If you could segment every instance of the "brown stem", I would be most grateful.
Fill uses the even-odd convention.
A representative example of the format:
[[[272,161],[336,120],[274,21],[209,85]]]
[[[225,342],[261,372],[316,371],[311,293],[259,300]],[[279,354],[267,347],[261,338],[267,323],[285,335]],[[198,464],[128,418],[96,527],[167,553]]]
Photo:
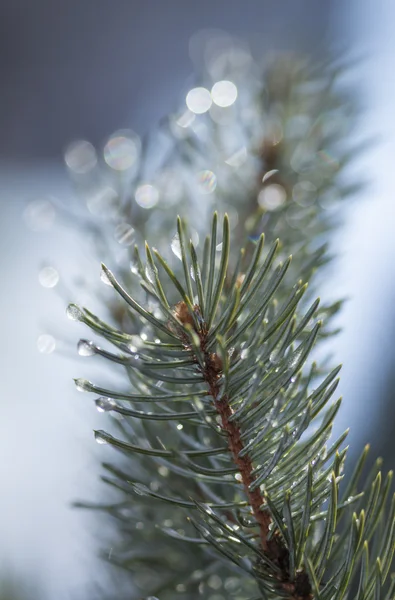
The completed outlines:
[[[254,469],[251,458],[248,453],[240,456],[244,447],[241,435],[241,428],[239,423],[231,418],[233,412],[228,395],[221,395],[219,382],[223,366],[221,358],[215,353],[211,353],[207,350],[208,332],[204,324],[198,332],[194,325],[194,321],[185,303],[181,301],[175,306],[174,313],[175,317],[183,324],[194,328],[200,339],[200,347],[204,357],[204,366],[201,371],[216,409],[221,418],[221,424],[223,431],[227,433],[228,444],[234,463],[238,466],[247,498],[259,530],[259,534],[262,550],[271,561],[279,567],[280,573],[273,574],[292,600],[313,600],[310,581],[306,572],[303,568],[296,573],[295,578],[291,580],[289,569],[289,551],[277,531],[269,540],[269,530],[272,522],[269,512],[261,510],[261,506],[265,504],[265,500],[259,488],[250,489],[255,480]],[[185,347],[191,350],[188,338],[183,331],[179,329],[178,333]],[[194,312],[201,318],[199,305],[194,305]]]
[[[206,343],[206,336],[201,336],[201,346],[204,353],[205,363],[204,377],[209,387],[209,392],[213,399],[214,404],[221,418],[221,427],[227,434],[229,448],[234,462],[238,466],[242,480],[243,486],[257,524],[259,528],[259,535],[262,549],[269,559],[280,567],[281,573],[278,578],[281,582],[283,588],[293,600],[312,600],[311,586],[306,572],[302,570],[297,573],[294,581],[290,581],[289,570],[289,552],[279,535],[275,535],[268,541],[269,528],[272,522],[269,512],[260,510],[265,501],[258,487],[251,491],[251,485],[255,480],[253,463],[248,453],[240,457],[240,454],[244,447],[241,435],[241,429],[236,420],[230,420],[233,412],[227,395],[220,396],[218,363],[219,357],[215,354],[208,354],[205,349]]]

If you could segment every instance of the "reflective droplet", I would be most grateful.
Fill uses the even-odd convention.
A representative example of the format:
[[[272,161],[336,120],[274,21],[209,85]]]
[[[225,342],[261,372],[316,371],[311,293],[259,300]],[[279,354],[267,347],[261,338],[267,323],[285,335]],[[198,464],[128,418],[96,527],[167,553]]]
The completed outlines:
[[[77,348],[78,354],[81,356],[91,356],[95,354],[95,347],[93,343],[89,341],[82,339],[78,342]]]
[[[177,430],[182,430],[183,429],[183,425],[181,424],[177,424]]]
[[[274,364],[276,364],[278,362],[279,358],[278,350],[273,350],[270,355],[269,360]]]
[[[96,431],[94,431],[94,435],[95,439],[98,444],[106,444],[108,443],[106,434],[104,431],[100,430]]]
[[[145,274],[147,278],[150,283],[154,283],[155,279],[155,275],[153,270],[151,266],[148,263],[145,268]]]
[[[48,288],[52,288],[56,286],[59,280],[59,273],[54,267],[48,266],[40,270],[38,278],[39,278],[39,282],[43,287]]]
[[[78,174],[85,174],[94,169],[97,163],[97,157],[95,148],[90,142],[83,140],[79,140],[70,144],[66,150],[65,153],[64,159],[67,166],[70,170]]]
[[[216,590],[220,589],[222,586],[222,580],[218,575],[214,574],[210,576],[208,580],[208,586]]]
[[[262,179],[262,183],[266,182],[267,180],[275,174],[278,173],[278,169],[273,169],[265,173]]]
[[[47,230],[51,228],[55,219],[55,208],[49,199],[42,199],[31,202],[26,208],[23,214],[24,220],[29,228],[34,231],[39,232]]]
[[[130,262],[130,269],[133,274],[137,275],[139,274],[138,265],[137,261],[134,261],[134,260]]]
[[[76,321],[81,321],[83,318],[83,313],[81,309],[75,304],[69,304],[66,310],[67,317],[71,320]]]
[[[176,257],[180,260],[182,260],[181,247],[180,242],[179,235],[180,234],[176,233],[173,238],[171,244],[171,248]]]
[[[231,106],[236,100],[238,94],[236,85],[232,81],[222,80],[224,81],[219,81],[214,84],[211,91],[212,101],[218,106],[223,108]]]
[[[234,153],[227,159],[226,158],[225,163],[231,166],[236,168],[239,167],[246,162],[247,158],[247,148],[244,146],[238,150]]]
[[[91,193],[86,201],[88,210],[94,215],[105,216],[112,216],[117,214],[119,199],[117,191],[109,186],[105,186]]]
[[[154,207],[158,203],[159,199],[159,193],[156,187],[152,185],[148,184],[143,184],[136,189],[135,196],[136,203],[140,206],[145,209],[150,209]]]
[[[134,238],[134,229],[130,224],[126,223],[121,223],[116,226],[114,233],[115,240],[120,244],[126,246],[133,244]]]
[[[209,90],[203,87],[196,87],[189,91],[186,97],[186,103],[189,110],[193,113],[198,114],[202,114],[206,112],[210,109],[212,102],[212,98]]]
[[[217,178],[214,172],[210,170],[205,170],[198,173],[197,179],[198,183],[199,191],[204,194],[210,194],[214,192],[216,188],[217,184]]]
[[[97,399],[96,398],[95,403],[98,411],[101,412],[107,412],[112,410],[116,408],[117,404],[113,399],[104,397],[101,397]]]
[[[226,590],[227,591],[232,592],[236,590],[240,587],[240,581],[238,578],[234,577],[230,577],[225,580],[224,586]]]
[[[195,114],[188,109],[176,120],[176,124],[181,127],[183,128],[187,128],[188,127],[192,124],[196,117]]]
[[[160,466],[158,469],[158,473],[163,477],[167,477],[169,474],[169,470],[168,468],[164,466]]]
[[[102,264],[100,277],[101,281],[107,285],[112,286],[112,283],[110,279],[108,274],[109,272],[104,265],[103,266]]]
[[[38,337],[37,342],[37,348],[40,353],[45,354],[50,354],[55,350],[56,346],[56,341],[54,337],[52,335],[48,334],[43,334]]]
[[[294,201],[302,207],[306,207],[311,205],[315,202],[317,194],[317,189],[315,185],[310,181],[306,180],[307,181],[301,181],[297,183],[293,186],[292,196]]]
[[[124,132],[120,131],[115,133],[107,142],[104,148],[104,160],[111,168],[117,171],[124,171],[130,169],[136,162],[139,156],[140,144],[139,138],[132,131]]]
[[[286,200],[286,192],[284,188],[280,185],[276,184],[270,184],[272,185],[265,186],[260,192],[258,196],[258,204],[263,208],[270,210],[274,210],[278,208],[284,204]]]
[[[81,392],[85,392],[92,391],[93,383],[88,380],[82,378],[74,379],[77,390]]]
[[[135,483],[133,486],[134,491],[139,495],[145,496],[148,492],[148,487],[143,484],[139,483]]]
[[[168,528],[173,526],[173,521],[170,519],[165,519],[163,522],[163,526]]]

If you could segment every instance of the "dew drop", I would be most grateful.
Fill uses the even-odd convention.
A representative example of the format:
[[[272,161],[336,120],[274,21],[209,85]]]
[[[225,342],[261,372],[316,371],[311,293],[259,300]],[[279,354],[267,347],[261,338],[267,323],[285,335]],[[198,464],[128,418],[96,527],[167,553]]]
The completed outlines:
[[[48,334],[43,334],[38,337],[37,342],[37,348],[40,353],[45,354],[50,354],[55,350],[56,346],[56,341],[54,337],[52,335]]]
[[[95,215],[111,217],[117,214],[119,203],[119,196],[115,189],[108,186],[104,186],[97,190],[92,191],[86,200],[87,207],[90,212]]]
[[[200,192],[203,194],[210,194],[214,192],[217,186],[217,178],[214,172],[210,170],[204,170],[199,172],[197,176],[198,187]]]
[[[93,384],[88,380],[82,378],[74,379],[77,390],[81,392],[87,392],[92,390]]]
[[[258,196],[258,203],[261,207],[266,209],[270,211],[275,210],[284,204],[286,200],[286,192],[283,186],[276,184],[271,184],[264,187],[260,192]]]
[[[87,340],[81,339],[78,343],[77,348],[78,354],[81,356],[91,356],[95,354],[96,347],[95,347],[93,343]]]
[[[97,399],[96,398],[95,403],[98,411],[101,412],[107,412],[113,410],[117,407],[117,404],[113,399],[104,397],[101,397]]]
[[[136,189],[135,196],[136,203],[140,206],[145,209],[150,209],[154,207],[158,203],[159,199],[159,192],[157,188],[152,185],[148,184],[143,184]]]
[[[139,273],[138,269],[138,265],[136,261],[131,261],[130,264],[130,268],[131,272],[135,275],[138,275]]]
[[[38,278],[41,285],[46,288],[52,288],[56,286],[59,281],[59,273],[54,267],[48,266],[40,270]]]
[[[178,126],[184,129],[189,127],[193,122],[196,118],[194,113],[187,109],[186,111],[177,118],[176,123]]]
[[[94,432],[94,436],[97,443],[100,444],[106,444],[108,443],[107,439],[107,435],[104,431],[100,430],[98,430]]]
[[[218,107],[225,108],[230,106],[236,101],[238,93],[236,85],[232,81],[222,80],[224,81],[219,81],[214,84],[211,91],[212,100]]]
[[[133,486],[134,491],[139,495],[144,496],[146,496],[148,493],[148,488],[144,484],[136,483]]]
[[[308,181],[301,181],[295,184],[293,188],[292,196],[294,201],[303,207],[307,207],[311,205],[315,202],[317,194],[317,188],[312,182]]]
[[[138,160],[140,148],[140,140],[133,132],[129,131],[124,132],[120,131],[113,134],[107,142],[104,148],[104,159],[110,168],[117,171],[124,171],[130,169],[136,162]]]
[[[202,410],[204,409],[204,405],[202,401],[198,398],[197,397],[194,401],[194,403],[197,409],[201,411]]]
[[[275,174],[278,173],[278,169],[273,169],[271,170],[266,172],[263,177],[262,179],[262,183],[264,183],[265,182]]]
[[[101,271],[101,276],[100,274],[101,281],[107,285],[112,286],[112,283],[110,279],[108,274],[109,272],[105,266],[103,265],[102,264]]]
[[[148,263],[145,268],[145,273],[147,278],[150,283],[154,283],[155,279],[155,275],[153,270],[151,266]]]
[[[167,477],[169,474],[169,470],[168,468],[164,466],[160,466],[158,469],[158,473],[163,477]]]
[[[214,574],[215,575],[211,575],[208,580],[208,586],[216,590],[220,589],[222,586],[222,580],[218,575]]]
[[[276,364],[278,361],[278,352],[279,351],[275,350],[270,354],[269,360],[274,364]]]
[[[238,150],[230,156],[229,157],[229,158],[225,160],[225,163],[232,167],[238,168],[239,167],[246,162],[247,158],[247,150],[245,146],[244,146]]]
[[[115,240],[121,245],[125,246],[129,246],[133,244],[134,238],[134,229],[130,224],[126,223],[120,223],[115,227],[114,236]]]
[[[203,87],[196,87],[189,91],[186,97],[186,104],[188,108],[192,113],[197,114],[203,114],[209,110],[212,104],[212,98],[209,90]]]
[[[172,239],[171,245],[171,249],[175,255],[179,260],[182,260],[181,247],[180,241],[178,232],[176,233]]]
[[[28,227],[33,231],[39,232],[49,230],[52,226],[55,219],[55,208],[49,199],[41,199],[30,202],[23,214],[24,219]]]
[[[163,526],[168,528],[173,526],[173,521],[170,519],[165,519],[163,522]]]
[[[66,314],[69,319],[75,321],[82,321],[83,319],[83,313],[81,309],[75,304],[69,304],[66,310]]]
[[[183,425],[181,424],[177,424],[177,430],[182,430],[183,429]]]
[[[69,145],[65,152],[64,159],[67,166],[74,173],[81,175],[85,174],[94,169],[97,163],[97,157],[95,148],[91,143],[85,140],[77,140]]]

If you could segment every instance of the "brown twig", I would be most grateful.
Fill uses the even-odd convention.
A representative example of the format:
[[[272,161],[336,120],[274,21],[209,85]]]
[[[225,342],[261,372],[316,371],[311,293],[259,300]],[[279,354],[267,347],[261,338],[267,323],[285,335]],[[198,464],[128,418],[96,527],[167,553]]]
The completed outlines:
[[[272,521],[268,511],[262,511],[261,508],[266,502],[259,488],[250,489],[255,480],[253,463],[248,453],[240,456],[240,454],[244,447],[241,435],[241,427],[237,421],[231,419],[233,412],[228,395],[221,395],[220,388],[220,382],[222,370],[222,360],[216,353],[207,351],[208,332],[204,325],[196,332],[199,336],[201,349],[204,357],[204,366],[201,370],[216,409],[221,418],[221,426],[227,435],[229,449],[233,460],[239,470],[246,495],[259,530],[259,536],[262,550],[272,562],[279,567],[280,573],[275,574],[284,591],[289,592],[289,598],[293,600],[313,600],[311,585],[307,574],[304,569],[297,571],[295,578],[291,580],[289,569],[289,551],[279,534],[275,534],[269,539],[269,532]],[[178,320],[185,325],[192,326],[193,320],[184,302],[179,302],[176,306],[174,313]],[[185,346],[191,351],[186,335],[180,332]],[[195,312],[200,315],[200,307],[194,306]]]

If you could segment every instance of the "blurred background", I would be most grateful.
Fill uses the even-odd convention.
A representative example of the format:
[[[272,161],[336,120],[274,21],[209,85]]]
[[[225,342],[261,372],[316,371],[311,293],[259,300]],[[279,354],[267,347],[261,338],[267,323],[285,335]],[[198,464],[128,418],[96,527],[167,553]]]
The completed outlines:
[[[2,273],[0,312],[2,337],[0,438],[1,442],[0,559],[4,571],[25,584],[30,598],[61,599],[92,597],[92,588],[105,582],[96,553],[102,533],[93,517],[69,507],[76,498],[94,498],[98,493],[98,450],[91,431],[99,423],[95,408],[76,392],[71,378],[87,374],[85,366],[72,359],[68,339],[76,340],[78,335],[65,316],[65,306],[70,294],[66,283],[83,270],[99,277],[99,262],[80,233],[64,225],[53,207],[59,199],[66,204],[73,190],[63,162],[64,150],[73,139],[85,139],[100,148],[112,131],[127,127],[142,136],[157,126],[159,120],[178,106],[194,82],[196,45],[208,30],[221,30],[241,39],[259,56],[276,50],[301,52],[318,57],[328,45],[360,60],[348,75],[363,108],[356,139],[376,138],[355,161],[355,170],[349,177],[367,179],[369,183],[342,215],[344,225],[335,235],[336,263],[322,289],[322,296],[350,298],[338,320],[344,331],[328,343],[328,348],[344,366],[340,391],[345,399],[337,424],[338,432],[351,425],[352,454],[356,454],[367,441],[372,441],[373,454],[384,453],[388,469],[394,465],[395,451],[393,447],[394,317],[395,289],[392,264],[395,256],[393,177],[395,118],[393,108],[395,42],[391,30],[395,9],[390,0],[334,1],[319,3],[312,0],[199,0],[144,1],[128,0],[94,0],[58,2],[51,0],[0,0],[0,257]],[[52,290],[55,275],[48,268],[49,264],[60,272],[60,283]]]

